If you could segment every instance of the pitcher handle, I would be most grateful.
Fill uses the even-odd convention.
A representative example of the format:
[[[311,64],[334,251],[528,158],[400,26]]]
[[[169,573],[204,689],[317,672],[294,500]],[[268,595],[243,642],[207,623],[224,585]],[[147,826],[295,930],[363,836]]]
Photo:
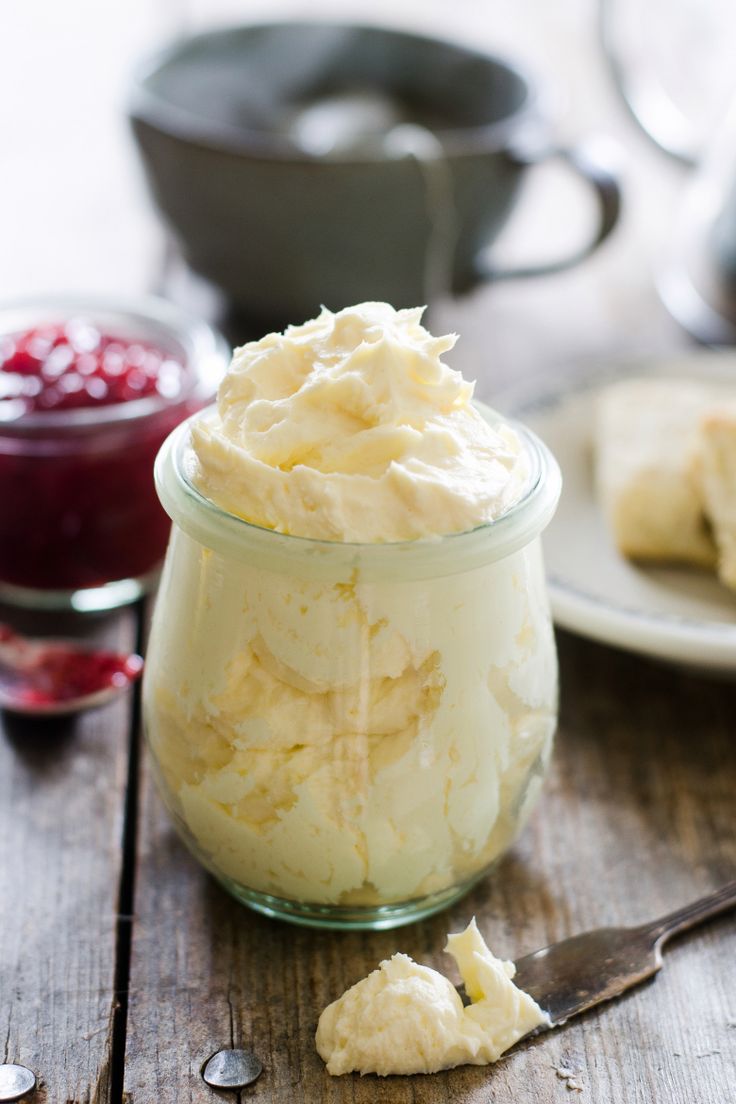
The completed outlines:
[[[515,150],[512,157],[525,168],[545,163],[551,159],[561,160],[593,189],[597,202],[597,227],[590,241],[566,257],[542,263],[506,268],[497,267],[492,259],[482,253],[478,254],[475,261],[477,277],[482,280],[494,280],[524,278],[557,273],[575,266],[595,251],[616,226],[621,211],[621,190],[617,177],[605,158],[598,151],[599,142],[593,140],[569,148],[555,147],[532,151]]]

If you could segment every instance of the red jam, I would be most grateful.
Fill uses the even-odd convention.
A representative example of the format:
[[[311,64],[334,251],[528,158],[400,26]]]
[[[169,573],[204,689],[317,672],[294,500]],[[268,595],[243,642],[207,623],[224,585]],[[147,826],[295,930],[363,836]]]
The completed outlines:
[[[0,583],[41,590],[76,590],[148,575],[162,561],[170,524],[157,499],[152,474],[155,455],[169,431],[201,405],[189,399],[191,376],[178,354],[145,341],[104,333],[82,317],[58,323],[0,337]],[[152,400],[141,411],[118,417],[113,407],[143,399]],[[82,408],[86,414],[82,423],[77,416]]]
[[[43,326],[29,331],[0,337],[0,421],[8,421],[25,413],[99,406],[131,401],[153,396],[175,399],[182,391],[185,374],[183,365],[170,354],[144,341],[131,341],[102,333],[85,319],[77,318],[60,325]]]

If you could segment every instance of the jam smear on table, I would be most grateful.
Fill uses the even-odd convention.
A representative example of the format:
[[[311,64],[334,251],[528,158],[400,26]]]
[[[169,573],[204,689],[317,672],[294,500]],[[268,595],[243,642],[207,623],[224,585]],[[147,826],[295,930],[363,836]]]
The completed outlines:
[[[152,478],[156,453],[170,431],[202,405],[191,397],[191,369],[177,353],[139,339],[104,332],[80,316],[20,333],[0,335],[0,583],[42,590],[77,590],[149,575],[164,557],[170,522],[159,503]],[[110,420],[111,407],[143,399],[156,400],[133,417]],[[87,414],[99,409],[100,423],[86,416],[83,424],[74,418],[80,408]]]
[[[110,688],[124,689],[138,679],[143,669],[143,659],[135,654],[121,654],[105,650],[87,651],[58,642],[41,643],[29,642],[18,636],[6,625],[0,624],[0,683],[3,679],[3,664],[6,660],[15,670],[12,686],[13,695],[20,705],[51,706],[93,695]]]

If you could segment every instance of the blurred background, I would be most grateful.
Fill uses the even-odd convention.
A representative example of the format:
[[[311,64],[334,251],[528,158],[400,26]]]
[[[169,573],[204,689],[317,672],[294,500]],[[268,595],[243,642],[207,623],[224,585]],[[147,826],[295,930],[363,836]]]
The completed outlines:
[[[4,297],[48,291],[135,293],[163,286],[165,235],[147,193],[124,112],[131,73],[140,58],[181,33],[213,25],[288,17],[355,19],[445,36],[513,58],[543,82],[562,142],[601,134],[606,158],[621,176],[625,200],[620,224],[600,250],[582,265],[553,277],[489,285],[438,308],[432,328],[453,328],[462,334],[454,363],[489,392],[515,377],[597,360],[672,349],[688,340],[655,294],[654,276],[672,235],[693,169],[658,150],[638,129],[616,91],[601,48],[600,9],[594,0],[400,0],[327,0],[283,3],[278,0],[66,0],[30,0],[5,7],[1,19],[0,132],[4,156],[0,190],[0,295]],[[621,0],[609,9],[612,40],[637,81],[641,71],[653,72],[691,127],[696,156],[718,123],[733,80],[734,8],[723,0]],[[551,166],[534,172],[496,251],[506,259],[553,257],[589,232],[593,203],[563,168]]]

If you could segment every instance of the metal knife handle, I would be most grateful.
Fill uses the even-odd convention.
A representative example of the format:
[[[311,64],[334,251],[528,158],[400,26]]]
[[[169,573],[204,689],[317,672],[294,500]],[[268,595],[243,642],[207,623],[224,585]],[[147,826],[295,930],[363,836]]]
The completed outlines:
[[[724,885],[718,890],[666,915],[650,924],[644,925],[641,930],[648,933],[660,947],[671,937],[687,930],[708,919],[728,910],[736,907],[736,879]]]

